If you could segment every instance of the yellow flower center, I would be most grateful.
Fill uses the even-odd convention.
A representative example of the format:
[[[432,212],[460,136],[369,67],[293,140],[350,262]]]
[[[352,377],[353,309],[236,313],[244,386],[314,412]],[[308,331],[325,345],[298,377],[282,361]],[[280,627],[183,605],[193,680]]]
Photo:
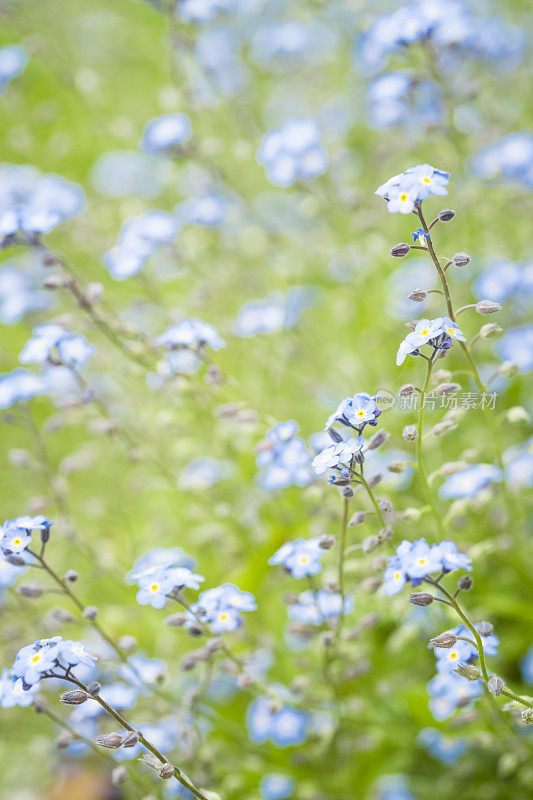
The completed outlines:
[[[159,585],[155,583],[151,585],[151,590],[154,592],[158,591],[159,587]]]
[[[41,660],[41,656],[38,653],[34,655],[31,660],[32,663],[36,663]]]
[[[402,193],[400,196],[400,200],[401,202],[405,202],[407,199],[407,195],[406,193]]]
[[[457,653],[453,652],[451,653],[450,654],[450,659],[455,660],[457,657]]]
[[[226,615],[225,613],[220,615],[220,619],[221,621],[225,621],[227,618],[227,613]]]
[[[17,538],[13,540],[13,544],[17,545],[21,544],[21,539],[19,538]]]
[[[420,558],[418,561],[418,562],[420,565],[424,565],[426,563],[426,559],[424,558]]]
[[[399,573],[398,571],[395,575],[395,579],[398,580],[400,579],[401,575],[400,571]]]
[[[447,330],[448,334],[452,335],[453,336],[455,332],[454,329],[450,328],[445,329]]]
[[[429,335],[429,330],[430,329],[426,328],[421,331],[421,335],[425,336]]]
[[[307,559],[308,560],[306,556],[302,556],[301,559],[301,563],[307,563]]]
[[[428,177],[424,177],[422,180],[423,183],[427,184],[431,184],[432,180],[432,179]]]

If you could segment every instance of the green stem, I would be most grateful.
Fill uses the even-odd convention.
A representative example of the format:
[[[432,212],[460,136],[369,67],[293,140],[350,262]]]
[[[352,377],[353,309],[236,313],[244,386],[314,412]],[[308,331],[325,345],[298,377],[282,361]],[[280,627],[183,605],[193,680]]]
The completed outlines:
[[[130,724],[111,706],[101,698],[99,694],[92,694],[91,697],[99,703],[109,715],[113,718],[124,728],[129,731],[136,733],[141,744],[162,764],[166,764],[170,763],[157,747],[145,738],[141,731],[138,731]],[[191,782],[189,778],[177,767],[171,764],[174,770],[174,775],[181,784],[199,800],[208,800],[205,794]],[[67,679],[89,694],[86,686],[71,675]]]
[[[383,527],[387,527],[381,510],[372,489],[369,484],[364,477],[363,472],[363,465],[361,468],[359,475],[360,480],[367,493],[367,494],[370,499],[382,526]]]
[[[455,597],[451,594],[438,582],[426,577],[426,581],[434,586],[447,598],[449,603],[454,609],[464,624],[471,632],[475,640],[475,645],[478,652],[480,670],[485,683],[488,683],[490,676],[486,664],[482,640],[481,636],[475,627],[459,604]],[[508,689],[503,689],[501,693],[529,708],[533,708],[533,703],[525,700],[515,693]]]
[[[431,377],[434,362],[433,357],[427,360],[427,371],[425,381],[422,389],[420,392],[420,403],[417,427],[417,436],[416,449],[418,469],[421,478],[428,503],[436,523],[437,529],[441,537],[445,536],[441,518],[437,510],[429,484],[423,462],[422,454],[423,434],[423,423],[425,400]]]

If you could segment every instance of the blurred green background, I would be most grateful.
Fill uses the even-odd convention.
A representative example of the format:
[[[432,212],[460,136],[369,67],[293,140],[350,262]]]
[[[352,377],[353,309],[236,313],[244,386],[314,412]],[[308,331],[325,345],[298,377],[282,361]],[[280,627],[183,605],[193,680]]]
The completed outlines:
[[[147,320],[151,336],[185,315],[214,323],[229,345],[213,359],[227,377],[222,386],[212,386],[203,375],[152,391],[143,373],[101,336],[67,294],[55,291],[53,312],[29,314],[19,325],[1,327],[1,372],[13,369],[32,326],[45,319],[60,319],[98,346],[86,376],[120,424],[132,431],[138,446],[125,448],[118,437],[99,433],[95,405],[58,410],[44,397],[31,404],[51,461],[48,470],[39,465],[33,437],[6,412],[2,432],[0,499],[4,518],[41,511],[56,521],[48,556],[58,570],[77,569],[83,601],[99,606],[102,623],[116,636],[132,633],[145,653],[168,661],[166,685],[182,696],[199,678],[179,670],[180,659],[196,644],[181,630],[162,626],[163,613],[135,604],[135,590],[122,579],[135,559],[151,547],[178,545],[195,557],[209,587],[229,580],[256,595],[259,608],[235,640],[242,653],[259,644],[273,648],[277,660],[268,677],[288,685],[298,676],[320,683],[318,644],[299,654],[286,647],[284,593],[304,589],[266,564],[268,558],[285,540],[339,531],[340,499],[322,483],[267,496],[254,481],[256,445],[275,420],[297,419],[304,438],[322,429],[326,417],[344,395],[360,391],[391,391],[420,376],[422,365],[413,359],[397,369],[393,361],[406,324],[394,313],[396,290],[390,276],[403,266],[389,256],[390,246],[410,238],[410,220],[387,215],[373,189],[410,164],[429,162],[452,173],[448,199],[426,201],[432,213],[449,206],[458,210],[454,222],[438,229],[438,253],[469,252],[473,262],[452,280],[456,306],[471,302],[470,281],[491,258],[525,261],[530,257],[531,196],[515,186],[478,181],[468,167],[471,152],[531,123],[527,61],[510,74],[498,75],[485,65],[461,67],[474,88],[465,102],[482,116],[483,126],[471,134],[443,124],[423,134],[396,128],[378,132],[367,127],[364,104],[367,79],[350,66],[354,30],[342,30],[333,59],[292,72],[265,74],[248,61],[252,76],[247,90],[208,109],[192,98],[186,76],[196,29],[172,22],[145,2],[60,0],[0,3],[0,44],[23,43],[30,53],[29,65],[1,98],[1,161],[33,165],[81,184],[89,198],[85,213],[55,230],[46,240],[84,280],[102,282],[106,302],[126,318]],[[515,763],[511,736],[486,714],[459,728],[471,738],[470,752],[451,769],[430,758],[415,742],[421,727],[449,729],[459,722],[435,723],[427,705],[426,683],[434,673],[433,654],[424,647],[427,637],[453,624],[441,608],[414,617],[404,594],[386,601],[369,590],[367,578],[382,574],[382,552],[351,559],[348,578],[357,600],[351,626],[372,612],[380,619],[350,644],[350,664],[362,673],[342,685],[350,715],[332,744],[319,737],[294,752],[249,743],[243,719],[249,697],[242,693],[218,706],[202,753],[183,768],[210,776],[209,784],[227,798],[257,798],[259,776],[276,769],[291,771],[299,781],[298,798],[369,797],[379,775],[405,773],[415,798],[528,799],[533,783],[532,763]],[[498,493],[493,501],[471,505],[451,520],[450,532],[474,559],[474,590],[467,598],[474,618],[491,620],[502,643],[494,666],[520,691],[518,662],[531,644],[531,547],[515,520],[506,516]],[[115,243],[122,221],[152,207],[170,210],[186,196],[193,167],[220,176],[246,209],[227,233],[190,226],[180,233],[163,282],[150,263],[141,277],[117,284],[102,267],[101,255]],[[99,760],[77,761],[54,749],[52,724],[29,709],[0,710],[2,799],[105,797],[109,790]],[[311,183],[286,190],[270,187],[253,156],[269,123],[264,106],[274,93],[316,108],[337,95],[347,98],[354,119],[346,134],[329,144],[330,172]],[[156,198],[106,198],[93,187],[90,171],[99,156],[111,150],[136,150],[145,123],[155,115],[178,110],[191,114],[195,152],[166,166],[163,192]],[[82,622],[61,624],[50,615],[63,599],[49,595],[34,601],[9,591],[1,607],[1,664],[9,667],[19,646],[43,635],[83,638]],[[316,301],[294,329],[245,340],[232,334],[231,326],[242,303],[293,286],[316,286]],[[428,442],[427,471],[460,458],[490,463],[493,454],[482,412],[473,409],[450,434]],[[395,506],[394,542],[433,535],[430,516],[413,523],[398,513],[422,503],[417,480],[401,494],[384,485],[377,490]],[[210,455],[233,463],[234,474],[204,492],[179,489],[178,474],[192,458]],[[497,401],[506,447],[527,439],[527,424],[505,422],[505,408],[528,404],[527,376],[518,376]],[[382,416],[391,447],[410,452],[400,433],[415,413],[396,407]],[[344,4],[362,31],[380,8],[364,2]],[[528,3],[512,1],[499,10],[506,18],[523,25],[530,14]],[[151,720],[166,712],[157,697],[129,715]],[[303,20],[327,11],[327,5],[308,1],[296,10]],[[259,193],[281,209],[277,220],[260,212]],[[462,327],[469,339],[486,319],[464,315]],[[478,363],[495,363],[491,342],[479,343]],[[13,448],[30,452],[27,468],[13,466]],[[349,534],[355,541],[376,531],[369,521]],[[223,418],[220,406],[238,402],[242,414]],[[446,369],[464,369],[459,351],[447,358]],[[442,418],[442,409],[427,412],[427,430]],[[423,315],[438,316],[439,300],[435,294]],[[503,328],[517,322],[506,309],[497,318]],[[334,574],[335,556],[325,558],[326,577]],[[417,52],[397,57],[417,66]],[[167,481],[153,465],[156,460],[174,480]],[[357,496],[352,509],[367,505]]]

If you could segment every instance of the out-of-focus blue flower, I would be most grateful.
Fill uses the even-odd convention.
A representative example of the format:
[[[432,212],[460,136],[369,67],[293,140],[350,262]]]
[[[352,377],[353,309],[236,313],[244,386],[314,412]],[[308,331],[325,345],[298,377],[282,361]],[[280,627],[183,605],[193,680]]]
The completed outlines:
[[[144,127],[141,143],[142,150],[151,155],[155,155],[167,153],[172,151],[180,145],[189,140],[192,134],[190,119],[188,115],[183,113],[168,113],[150,120]]]
[[[499,177],[503,180],[523,184],[529,189],[533,188],[533,133],[526,131],[509,134],[498,142],[477,152],[472,159],[472,169],[479,177],[489,180]]]
[[[529,684],[533,684],[533,644],[520,662],[520,666],[522,677],[525,682]]]
[[[408,789],[407,780],[404,775],[391,775],[380,778],[377,796],[377,800],[416,800]]]
[[[303,310],[311,306],[313,301],[313,290],[307,287],[293,287],[286,293],[276,292],[261,300],[255,300],[249,301],[242,306],[233,325],[234,332],[240,337],[249,337],[264,333],[274,333],[284,329],[292,328],[299,320]]]
[[[256,458],[256,464],[260,470],[257,480],[260,486],[267,491],[276,491],[292,485],[305,486],[312,480],[311,457],[302,438],[296,435],[299,426],[292,420],[277,425],[268,431],[265,440],[260,444],[261,448]]]
[[[196,197],[187,199],[175,207],[174,212],[178,220],[181,225],[191,224],[198,225],[202,227],[220,227],[226,222],[233,204],[229,199],[220,193],[213,190],[210,190]]]
[[[435,83],[428,81],[423,82],[415,81],[409,70],[399,70],[381,76],[374,80],[367,90],[366,98],[368,107],[369,123],[372,128],[383,129],[402,123],[408,129],[420,130],[427,126],[436,124],[443,117],[443,109],[441,93]]]
[[[303,744],[306,738],[309,721],[308,715],[303,711],[294,708],[288,705],[284,705],[278,710],[273,710],[271,698],[259,696],[248,706],[247,715],[247,725],[250,738],[254,743],[261,744],[269,740],[279,747],[297,746]]]
[[[54,357],[64,365],[76,371],[81,371],[96,351],[94,345],[90,344],[83,335],[73,333],[62,326],[54,323],[45,323],[36,327],[32,331],[33,335],[26,343],[19,357],[21,364],[42,363]]]
[[[316,120],[310,118],[289,120],[279,128],[268,132],[264,136],[256,156],[258,162],[265,166],[268,180],[273,184],[280,187],[289,187],[297,180],[311,180],[327,171],[328,163],[326,154],[321,144],[320,130]]]
[[[136,687],[120,681],[103,685],[99,692],[100,697],[111,706],[119,710],[130,709],[135,706],[139,693]],[[98,705],[100,709],[102,707]]]
[[[0,707],[5,709],[17,706],[23,707],[27,707],[33,704],[35,694],[38,693],[41,687],[39,681],[28,687],[25,686],[22,678],[15,676],[12,670],[4,669],[0,675]]]
[[[42,175],[35,167],[22,165],[2,164],[0,168],[0,243],[5,245],[16,242],[19,235],[24,243],[34,243],[35,237],[48,233],[66,219],[76,216],[82,211],[85,203],[84,193],[79,186],[53,174]]]
[[[247,79],[247,73],[239,53],[241,42],[240,37],[235,30],[229,27],[218,26],[206,30],[197,37],[194,50],[197,64],[207,75],[208,86],[204,87],[205,103],[211,103],[216,100],[216,95],[210,96],[209,90],[219,93],[224,97],[231,97],[243,88]]]
[[[515,65],[520,58],[523,50],[523,33],[517,28],[496,17],[486,18],[474,14],[467,5],[457,0],[442,0],[438,4],[432,0],[419,0],[397,8],[394,12],[379,16],[357,42],[354,55],[359,67],[368,72],[374,72],[384,67],[389,55],[412,43],[429,40],[438,54],[444,54],[448,51],[482,59],[493,60],[498,64]]]
[[[4,324],[14,324],[24,317],[28,312],[41,310],[49,308],[51,304],[50,296],[37,288],[38,282],[30,273],[15,267],[15,261],[13,265],[6,263],[0,270],[0,321]]]
[[[460,757],[467,751],[468,745],[465,739],[461,738],[452,738],[443,734],[442,732],[434,728],[423,728],[417,738],[418,743],[425,748],[429,754],[446,765],[451,765],[457,762]]]
[[[344,614],[352,613],[354,606],[354,598],[350,595],[346,596],[343,601],[341,594],[332,592],[325,589],[320,589],[316,592],[308,590],[300,594],[296,603],[291,603],[288,607],[288,612],[289,618],[302,624],[320,625],[330,619],[339,617],[342,605]]]
[[[105,253],[102,259],[105,266],[115,280],[124,280],[140,272],[149,257],[155,254],[162,246],[171,244],[177,235],[180,227],[178,221],[174,215],[168,212],[152,209],[138,216],[125,221],[120,231],[117,245]]]
[[[320,546],[321,536],[308,539],[298,539],[287,542],[280,547],[268,561],[269,565],[283,565],[291,574],[295,578],[299,579],[309,575],[316,575],[322,570],[321,559],[325,552]]]
[[[137,652],[128,657],[127,664],[120,664],[118,668],[118,672],[121,677],[134,687],[142,694],[147,694],[147,690],[146,685],[150,686],[157,683],[166,670],[166,665],[164,661],[160,659],[150,658],[146,656],[141,652]]]
[[[213,350],[217,351],[225,347],[226,343],[219,335],[215,327],[196,318],[185,318],[179,322],[168,327],[165,332],[156,338],[156,344],[164,346],[169,350],[175,350],[184,348],[198,351],[205,347],[209,347]]]
[[[28,55],[26,50],[23,46],[14,44],[5,46],[0,49],[0,94],[3,94],[11,80],[12,80],[23,72],[28,62]]]
[[[19,576],[23,574],[27,570],[27,566],[20,566],[12,564],[4,557],[2,552],[0,552],[0,591],[13,585]]]
[[[232,584],[224,584],[218,587],[206,590],[199,595],[198,602],[190,606],[187,612],[186,627],[194,627],[199,621],[205,624],[209,624],[213,632],[217,634],[226,631],[233,631],[240,627],[243,623],[241,612],[253,611],[257,608],[254,597],[251,593],[242,591]]]
[[[442,498],[449,499],[455,499],[470,498],[474,497],[491,483],[501,481],[502,477],[501,471],[497,466],[486,464],[474,464],[449,476],[439,489],[439,494]]]
[[[30,373],[26,370],[22,369],[16,369],[9,373],[0,374],[0,409],[6,409],[18,402],[25,402],[45,392],[45,386],[41,378]]]
[[[505,467],[505,471],[506,479],[509,484],[517,488],[529,488],[533,486],[533,437],[532,437],[524,443],[506,450],[503,456]]]
[[[159,195],[163,187],[164,175],[164,167],[153,157],[133,151],[110,151],[100,156],[91,169],[90,177],[93,185],[100,194],[110,198],[122,198],[130,196],[138,196],[153,198]]]
[[[180,488],[187,490],[204,490],[216,484],[223,476],[224,470],[227,465],[212,457],[202,457],[192,460],[181,472],[178,481]]]
[[[486,267],[476,279],[473,287],[475,295],[479,300],[486,299],[496,302],[502,303],[516,294],[522,296],[525,292],[531,294],[529,276],[527,270],[514,262],[500,261]]]
[[[336,39],[334,33],[323,24],[304,23],[294,19],[285,19],[263,25],[254,34],[251,41],[251,53],[255,61],[262,66],[275,70],[290,70],[296,66],[310,62],[314,64],[319,63],[330,50]]]
[[[152,574],[160,569],[166,569],[176,567],[185,567],[192,570],[195,566],[195,560],[189,556],[180,547],[167,548],[161,547],[157,547],[152,549],[136,560],[131,571],[125,576],[125,582],[131,584],[137,581],[141,577]]]
[[[480,696],[482,692],[482,680],[471,681],[452,671],[450,672],[438,673],[429,682],[427,688],[430,695],[429,707],[435,718],[440,721],[450,717],[458,707],[462,707]]]
[[[295,781],[290,775],[282,773],[268,773],[261,778],[259,787],[262,800],[284,800],[293,794],[295,786]]]
[[[466,555],[459,552],[454,542],[446,541],[433,545],[428,545],[425,539],[421,538],[413,542],[404,539],[397,548],[396,555],[389,557],[389,565],[384,573],[383,588],[385,595],[391,596],[401,591],[408,580],[414,586],[419,585],[424,577],[442,571],[450,572],[459,569],[471,570],[471,559]]]
[[[533,368],[533,324],[528,324],[523,326],[511,328],[496,342],[495,348],[501,359],[512,362],[518,365],[522,373],[530,372]]]

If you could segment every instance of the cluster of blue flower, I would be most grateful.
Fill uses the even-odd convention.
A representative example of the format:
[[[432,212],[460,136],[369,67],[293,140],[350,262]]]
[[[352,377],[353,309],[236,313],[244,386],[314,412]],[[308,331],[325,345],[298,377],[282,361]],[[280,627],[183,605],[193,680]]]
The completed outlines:
[[[408,581],[414,586],[418,586],[426,577],[440,573],[445,573],[460,569],[471,570],[471,560],[467,555],[460,552],[453,541],[444,541],[435,545],[428,545],[425,539],[421,538],[413,542],[405,540],[397,547],[396,555],[389,557],[389,565],[384,573],[383,586],[383,591],[389,596],[396,594],[402,590]]]
[[[284,747],[301,745],[305,741],[309,725],[309,714],[288,704],[280,705],[267,696],[258,696],[249,706],[247,712],[247,722],[250,739],[255,743],[260,744],[270,741],[278,747]]]
[[[407,355],[416,356],[420,354],[420,347],[427,345],[433,348],[433,353],[444,352],[450,349],[455,341],[466,341],[465,337],[455,322],[448,317],[439,317],[433,320],[422,319],[417,322],[413,331],[406,336],[399,347],[396,359],[397,366],[402,365]]]
[[[260,470],[258,477],[259,486],[268,491],[275,491],[292,485],[305,486],[312,481],[311,458],[304,441],[301,437],[297,436],[298,426],[294,419],[285,422],[279,423],[267,432],[265,440],[260,446],[259,452],[256,458],[256,463]]]

